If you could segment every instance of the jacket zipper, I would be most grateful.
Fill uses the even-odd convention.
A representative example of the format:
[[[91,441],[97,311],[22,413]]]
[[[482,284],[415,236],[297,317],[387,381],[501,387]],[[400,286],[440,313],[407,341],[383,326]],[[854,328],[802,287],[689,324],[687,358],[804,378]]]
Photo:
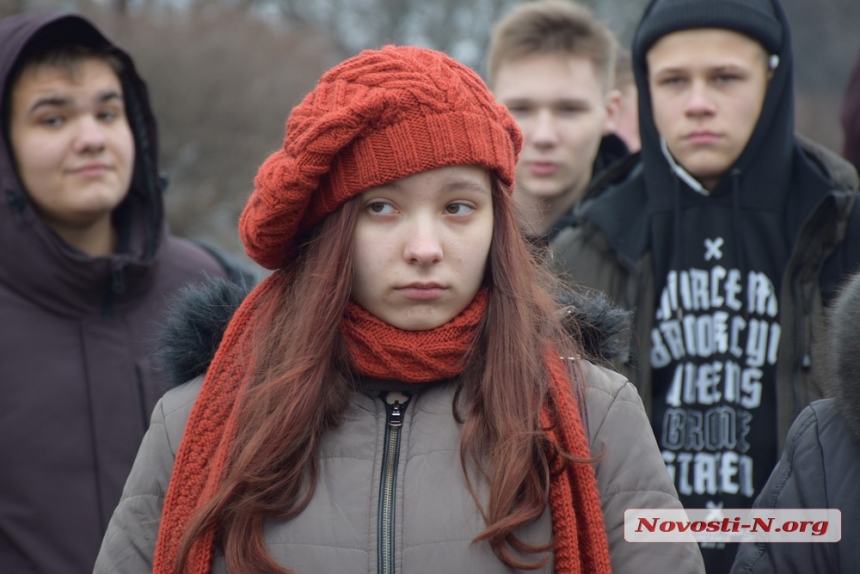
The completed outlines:
[[[381,395],[386,407],[386,423],[380,485],[378,521],[378,573],[383,574],[394,574],[394,534],[396,491],[396,478],[399,455],[401,432],[403,418],[410,396],[399,392],[386,392]]]
[[[803,274],[807,272],[811,258],[811,252],[814,246],[810,238],[819,236],[825,220],[822,207],[820,205],[804,225],[796,245],[804,245],[804,249],[800,254],[799,260],[791,271],[789,279],[794,299],[793,317],[795,322],[794,345],[795,349],[791,373],[792,401],[792,416],[796,417],[804,405],[801,395],[801,371],[806,372],[811,368],[811,360],[809,348],[809,340],[812,320],[806,291],[801,284]],[[820,281],[820,269],[823,264],[823,259],[818,264],[818,271],[815,275],[813,289],[821,290]]]

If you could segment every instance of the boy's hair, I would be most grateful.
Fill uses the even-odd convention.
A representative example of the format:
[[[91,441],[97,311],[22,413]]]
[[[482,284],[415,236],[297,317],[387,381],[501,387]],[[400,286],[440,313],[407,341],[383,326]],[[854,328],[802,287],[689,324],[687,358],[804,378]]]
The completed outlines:
[[[493,85],[499,69],[504,62],[536,54],[556,54],[586,58],[591,61],[605,92],[614,86],[615,59],[617,42],[613,34],[604,23],[597,19],[588,7],[568,0],[539,0],[516,7],[494,26],[488,53],[488,82]]]
[[[21,55],[11,76],[11,81],[8,85],[13,87],[22,74],[27,70],[42,66],[60,67],[70,75],[74,75],[79,62],[89,59],[103,60],[119,77],[123,70],[123,65],[110,46],[103,46],[83,44],[60,44],[53,42],[48,41],[44,42],[32,42]]]
[[[78,66],[81,61],[89,59],[95,59],[105,62],[121,80],[124,67],[122,61],[116,54],[110,45],[91,43],[69,43],[66,39],[43,34],[33,39],[19,56],[5,86],[6,92],[3,102],[2,118],[5,128],[10,120],[12,92],[24,73],[42,66],[60,67],[69,77],[74,78],[78,71]]]

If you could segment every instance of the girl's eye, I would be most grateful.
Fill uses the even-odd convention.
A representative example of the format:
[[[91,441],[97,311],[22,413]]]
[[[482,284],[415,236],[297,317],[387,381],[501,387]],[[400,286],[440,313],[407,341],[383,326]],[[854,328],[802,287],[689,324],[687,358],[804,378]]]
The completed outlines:
[[[392,214],[394,209],[392,205],[386,202],[376,201],[368,204],[367,209],[371,212],[375,214]]]
[[[445,213],[453,215],[465,215],[469,213],[475,209],[468,205],[461,203],[450,203],[445,208]]]
[[[512,105],[507,107],[508,111],[513,115],[524,115],[530,112],[531,108],[527,106],[523,105]]]

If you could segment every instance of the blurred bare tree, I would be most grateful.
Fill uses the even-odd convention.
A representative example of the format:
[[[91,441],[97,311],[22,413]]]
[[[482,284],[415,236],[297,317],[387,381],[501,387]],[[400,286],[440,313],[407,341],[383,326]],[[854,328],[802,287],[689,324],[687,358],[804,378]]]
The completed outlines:
[[[163,165],[171,181],[167,198],[172,228],[179,234],[207,238],[232,251],[241,252],[236,233],[236,219],[252,187],[254,172],[266,155],[281,143],[286,115],[328,67],[359,50],[393,43],[422,45],[442,50],[483,73],[486,48],[493,23],[522,0],[0,0],[0,16],[33,8],[76,9],[89,15],[131,52],[149,84],[161,131]],[[838,121],[839,104],[860,44],[860,0],[782,0],[792,26],[797,75],[797,125],[801,132],[837,150],[842,145]],[[628,45],[647,0],[582,0],[615,31],[623,44]]]
[[[839,123],[839,112],[852,67],[860,49],[860,0],[781,0],[791,23],[796,66],[797,107],[796,122],[799,131],[835,150],[842,150],[842,135]]]
[[[244,0],[246,6],[271,12],[279,11],[288,21],[300,22],[331,31],[340,41],[347,51],[354,52],[388,43],[421,45],[445,51],[466,64],[481,70],[493,23],[523,0],[474,0],[467,2],[459,0],[317,0],[312,2],[305,0]],[[648,0],[580,0],[607,21],[611,28],[624,37],[630,35]]]
[[[25,6],[25,0],[0,0],[0,18],[17,13],[23,10]]]
[[[150,5],[142,7],[126,0],[115,0],[107,6],[80,2],[78,8],[89,16],[135,57],[135,62],[149,86],[160,129],[162,166],[169,180],[166,202],[172,229],[177,234],[209,240],[235,253],[242,252],[236,231],[238,216],[252,188],[256,170],[266,156],[282,144],[288,112],[310,91],[321,74],[345,56],[327,34],[311,29],[274,26],[246,11],[196,6],[184,11]]]

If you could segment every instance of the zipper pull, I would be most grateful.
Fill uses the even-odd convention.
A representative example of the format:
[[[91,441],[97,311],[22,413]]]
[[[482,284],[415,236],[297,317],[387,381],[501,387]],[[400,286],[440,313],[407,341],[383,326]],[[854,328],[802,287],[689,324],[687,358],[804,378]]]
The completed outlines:
[[[400,401],[396,401],[392,406],[391,415],[389,421],[389,426],[394,427],[402,427],[402,412],[400,408]]]
[[[383,399],[387,405],[387,425],[393,428],[398,428],[402,426],[403,422],[403,417],[406,406],[410,399],[410,395],[398,392],[389,392],[384,394]]]
[[[125,279],[124,266],[120,266],[114,268],[112,272],[112,281],[111,290],[113,294],[123,294],[125,291]]]
[[[23,212],[26,205],[26,199],[18,194],[14,192],[9,192],[7,196],[7,201],[12,211],[15,215],[19,215]]]

